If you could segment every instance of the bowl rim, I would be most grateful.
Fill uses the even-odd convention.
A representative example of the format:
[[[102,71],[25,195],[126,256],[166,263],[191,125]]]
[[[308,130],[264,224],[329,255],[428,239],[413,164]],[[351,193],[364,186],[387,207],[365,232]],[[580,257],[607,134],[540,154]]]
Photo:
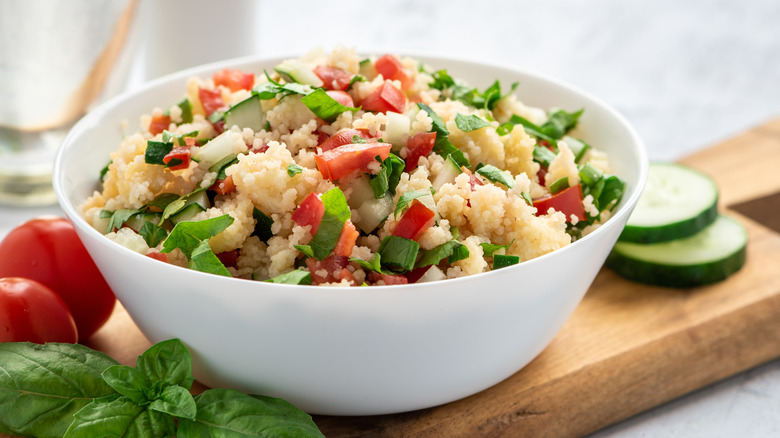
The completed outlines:
[[[367,56],[383,53],[395,53],[421,60],[426,63],[435,63],[442,65],[455,62],[494,70],[498,69],[541,80],[593,102],[604,110],[624,128],[632,141],[638,161],[637,183],[628,197],[621,200],[617,211],[601,226],[587,235],[563,247],[532,259],[502,269],[502,273],[491,271],[427,283],[417,283],[401,285],[383,285],[366,288],[354,288],[335,286],[304,287],[288,284],[256,282],[270,287],[264,288],[267,293],[277,288],[285,293],[297,291],[301,293],[370,294],[397,294],[405,292],[419,294],[422,289],[437,290],[430,285],[444,284],[452,285],[456,282],[466,282],[492,275],[502,275],[519,267],[539,264],[563,251],[569,251],[581,242],[596,239],[624,217],[628,216],[638,201],[647,180],[649,161],[644,142],[627,119],[608,103],[578,87],[537,70],[491,61],[469,59],[455,55],[442,56],[430,52],[410,50],[393,50],[368,48],[355,52],[360,55]],[[153,79],[107,100],[85,114],[69,131],[57,152],[54,163],[52,183],[58,202],[75,226],[116,246],[119,251],[126,251],[132,257],[142,257],[155,264],[159,262],[108,240],[105,236],[88,224],[78,211],[74,203],[65,190],[65,172],[62,165],[66,153],[75,140],[87,131],[107,113],[129,100],[163,84],[185,80],[191,76],[196,76],[241,64],[278,63],[282,60],[305,55],[300,53],[294,54],[272,53],[231,58],[191,67]],[[210,274],[175,265],[165,264],[171,268],[180,269],[196,275],[215,276]],[[247,281],[239,278],[224,277],[225,281]]]

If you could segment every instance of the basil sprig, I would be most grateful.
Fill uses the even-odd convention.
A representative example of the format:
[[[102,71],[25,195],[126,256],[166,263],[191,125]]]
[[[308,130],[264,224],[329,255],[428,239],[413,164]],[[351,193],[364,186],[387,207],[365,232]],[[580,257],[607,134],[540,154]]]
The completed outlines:
[[[0,428],[0,433],[47,438],[75,438],[101,436],[202,436],[223,436],[228,429],[235,436],[268,436],[273,430],[274,436],[323,437],[309,415],[283,400],[264,396],[250,395],[228,389],[210,389],[194,397],[189,393],[193,382],[191,354],[179,339],[171,339],[154,345],[138,357],[135,367],[123,366],[109,356],[79,344],[49,343],[42,345],[30,343],[0,343]]]
[[[227,276],[231,276],[228,270],[212,251],[208,243],[209,238],[217,235],[233,223],[233,219],[230,215],[226,214],[221,216],[201,221],[184,221],[177,223],[169,235],[163,243],[162,253],[168,253],[177,248],[181,250],[188,259],[188,268],[204,272]]]

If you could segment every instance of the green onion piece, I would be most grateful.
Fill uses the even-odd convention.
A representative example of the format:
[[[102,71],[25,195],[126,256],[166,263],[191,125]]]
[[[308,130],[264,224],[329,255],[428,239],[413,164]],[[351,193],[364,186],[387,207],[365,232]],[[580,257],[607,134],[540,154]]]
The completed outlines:
[[[601,180],[604,176],[603,172],[589,163],[584,163],[580,168],[578,173],[581,180],[583,186],[591,186],[595,184]]]
[[[310,272],[302,269],[298,269],[276,276],[264,281],[268,282],[282,284],[290,284],[311,285],[312,281]]]
[[[491,126],[490,124],[478,116],[474,114],[468,115],[464,115],[460,113],[457,113],[455,119],[456,124],[458,128],[464,132],[469,132]]]
[[[530,195],[530,193],[526,192],[521,192],[521,196],[526,202],[529,206],[532,206],[533,205],[533,201]]]
[[[556,154],[547,148],[543,146],[535,145],[533,153],[533,159],[540,164],[545,167],[549,167],[550,163],[556,158]]]
[[[501,255],[497,254],[493,256],[493,265],[492,269],[498,269],[517,264],[519,263],[519,257],[512,255]]]
[[[420,246],[416,241],[393,235],[384,237],[377,252],[380,254],[382,265],[387,267],[395,272],[403,272],[408,271],[414,268],[417,256]]]
[[[505,172],[498,168],[492,165],[485,165],[478,168],[476,172],[491,181],[495,183],[500,183],[504,185],[509,188],[514,187],[515,181],[511,177],[511,175],[507,176],[507,172]]]
[[[550,186],[550,192],[551,194],[555,194],[559,192],[568,188],[569,188],[569,181],[568,177],[563,177],[554,181]]]
[[[252,235],[256,235],[259,239],[265,243],[267,243],[269,238],[273,237],[273,233],[271,229],[273,223],[273,219],[255,207],[253,209],[253,217],[256,222],[254,230]]]
[[[581,140],[568,136],[564,136],[562,139],[567,145],[574,155],[575,157],[574,159],[575,163],[579,163],[583,158],[588,150],[592,147]]]

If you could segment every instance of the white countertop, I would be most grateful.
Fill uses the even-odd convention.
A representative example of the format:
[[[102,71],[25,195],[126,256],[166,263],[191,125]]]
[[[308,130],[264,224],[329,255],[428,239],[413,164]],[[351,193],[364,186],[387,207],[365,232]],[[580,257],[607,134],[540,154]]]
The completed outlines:
[[[327,48],[337,45],[353,46],[361,50],[386,49],[397,53],[412,51],[454,56],[537,70],[568,82],[602,98],[623,113],[643,137],[651,160],[672,160],[780,116],[780,2],[772,0],[681,1],[665,0],[623,2],[615,0],[527,2],[514,0],[494,2],[416,0],[375,2],[300,0],[296,2],[259,2],[250,20],[257,54],[287,54],[304,52],[319,44]],[[780,436],[780,360],[775,360],[601,431],[592,436],[600,438],[645,437],[757,437]],[[0,237],[26,219],[45,213],[62,214],[57,207],[25,209],[0,206]],[[204,29],[222,32],[213,22]],[[213,4],[230,5],[230,0]]]

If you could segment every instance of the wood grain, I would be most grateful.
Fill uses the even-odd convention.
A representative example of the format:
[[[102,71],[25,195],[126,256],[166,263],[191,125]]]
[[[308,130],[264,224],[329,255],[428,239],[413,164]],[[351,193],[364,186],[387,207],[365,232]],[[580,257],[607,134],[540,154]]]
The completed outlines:
[[[780,192],[780,118],[680,160],[711,175],[719,182],[721,209],[739,219],[748,229],[749,241],[746,267],[726,281],[702,288],[673,290],[627,282],[604,268],[575,312],[552,343],[529,365],[506,380],[476,395],[439,407],[395,415],[358,417],[337,417],[315,416],[315,421],[327,437],[579,437],[707,385],[780,356],[780,277],[776,271],[780,255],[780,235],[750,218],[729,210],[727,206]],[[134,365],[136,357],[150,345],[120,305],[108,323],[87,344],[109,354],[123,364]]]

